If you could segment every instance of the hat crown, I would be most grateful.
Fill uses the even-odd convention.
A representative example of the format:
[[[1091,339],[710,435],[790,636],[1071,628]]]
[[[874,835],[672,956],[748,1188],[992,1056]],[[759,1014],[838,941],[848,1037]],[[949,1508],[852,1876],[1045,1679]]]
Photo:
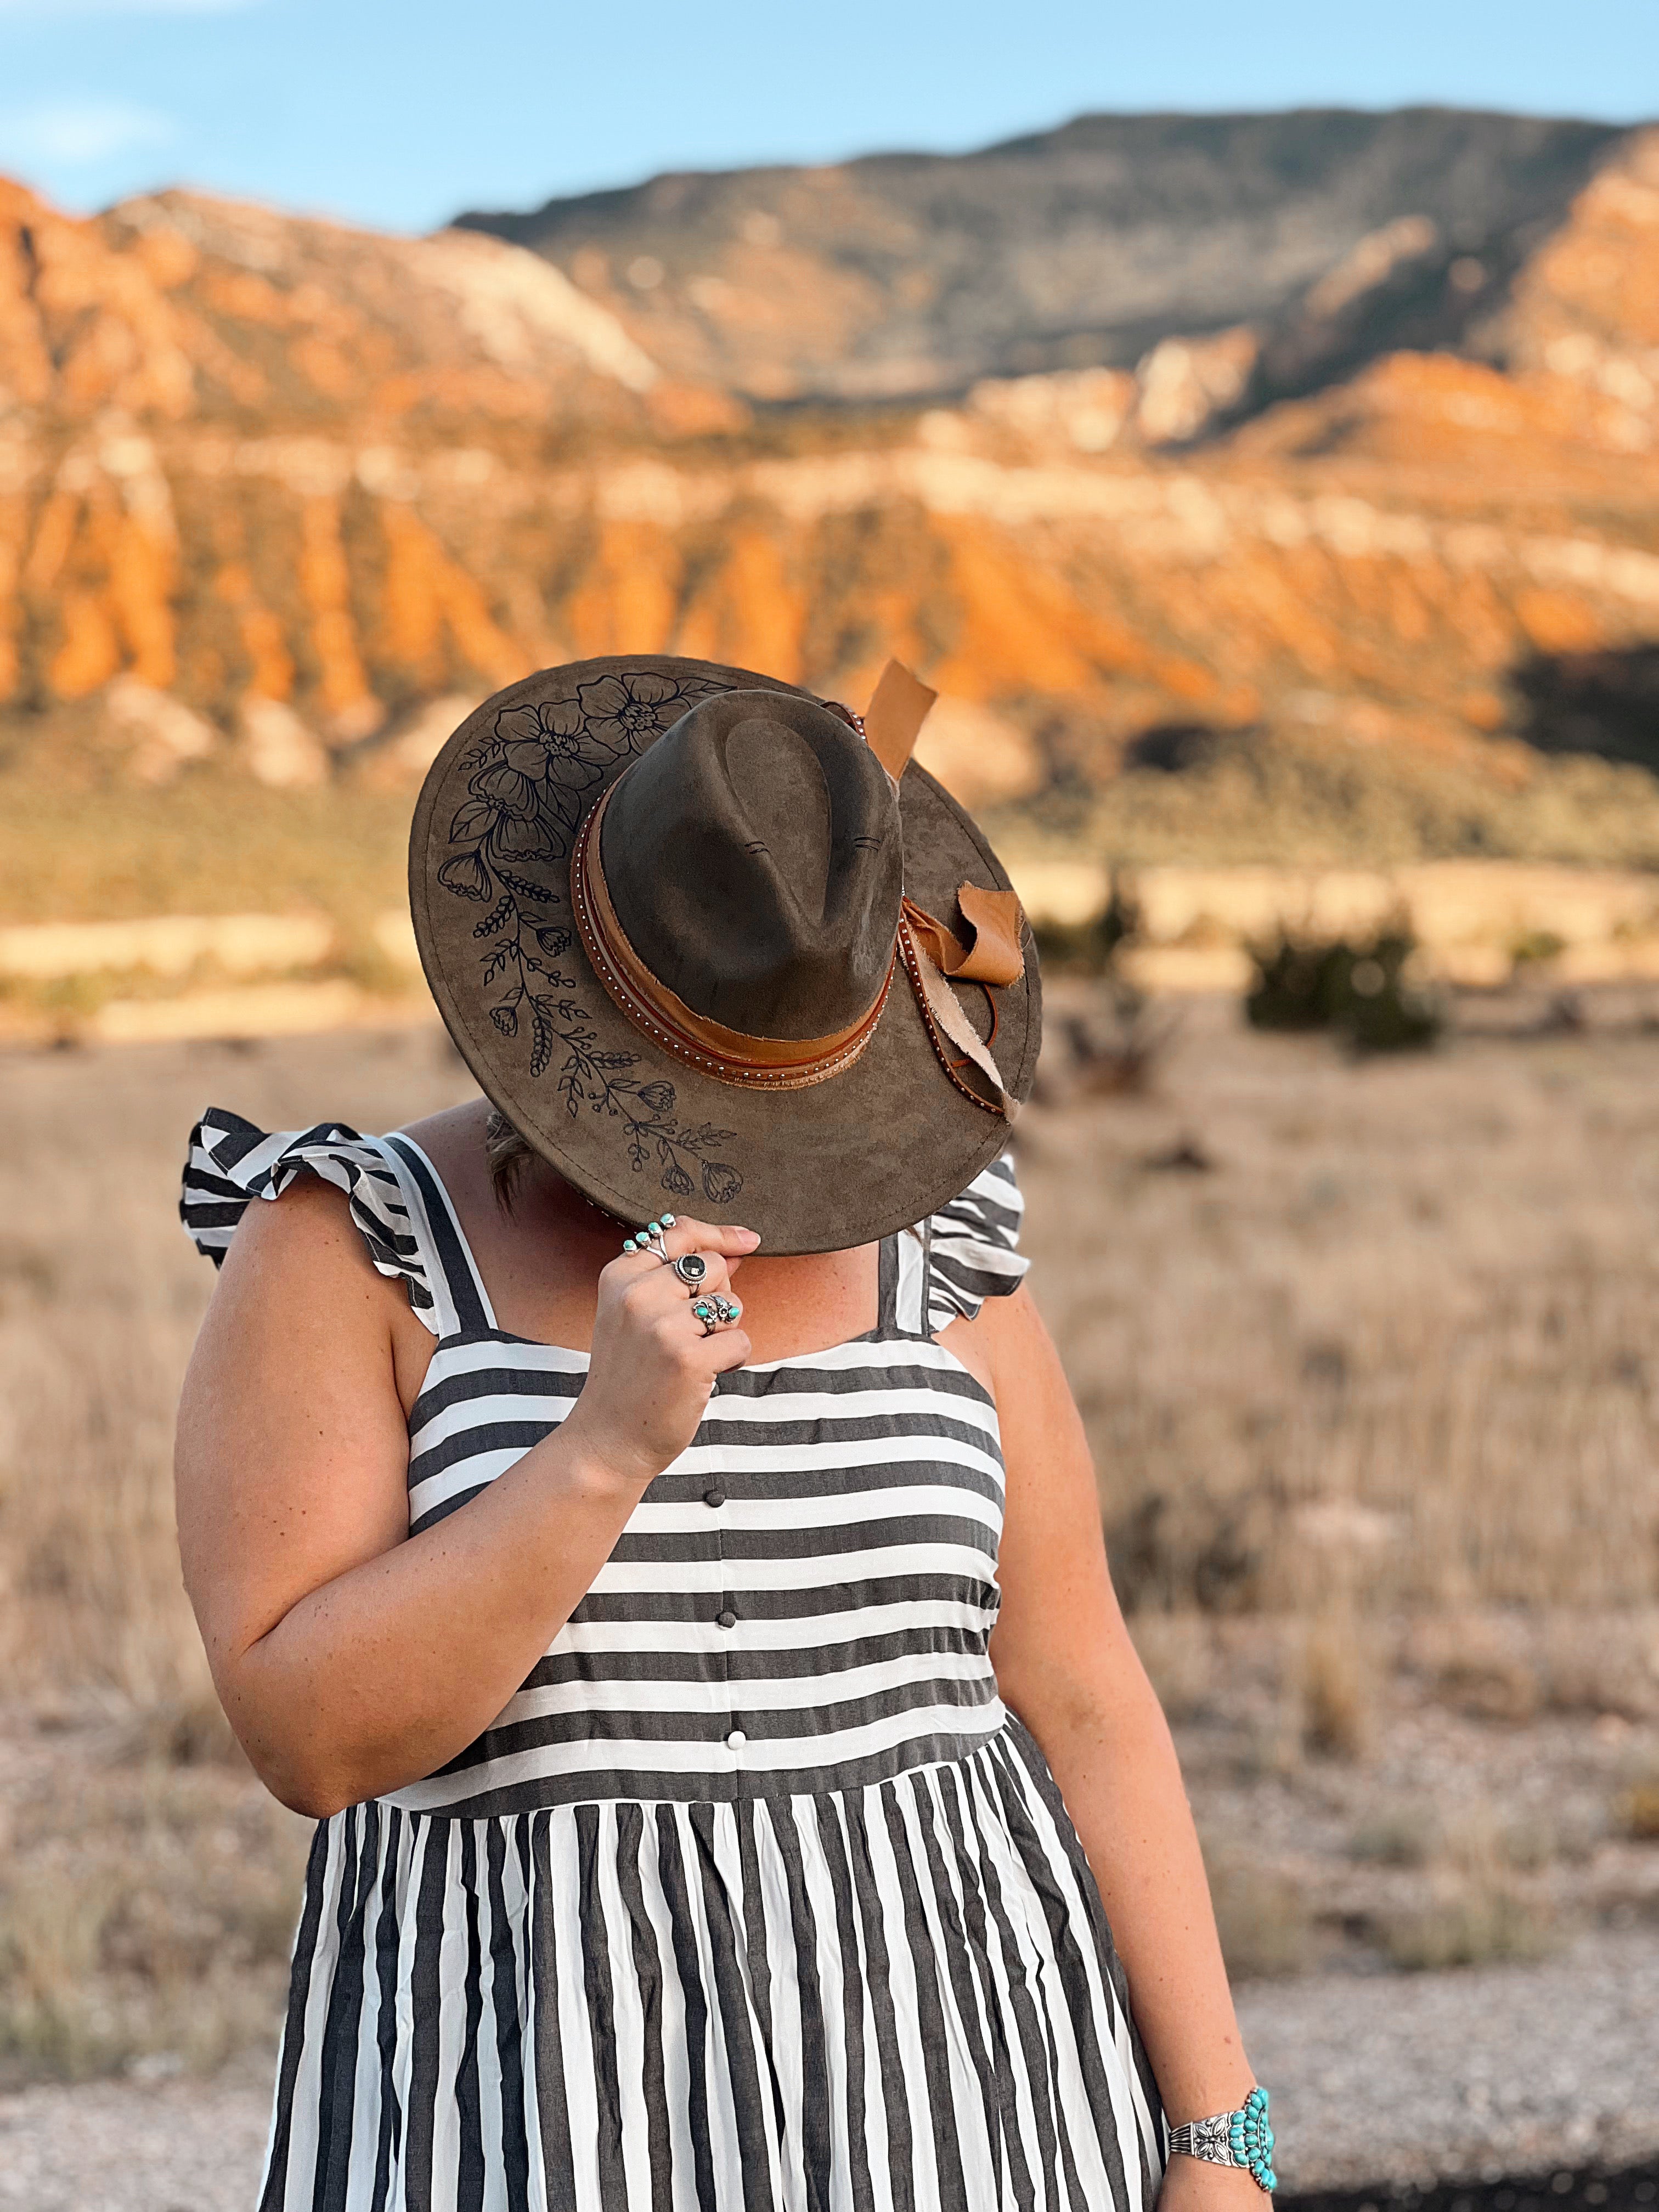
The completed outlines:
[[[701,702],[664,733],[613,786],[600,830],[600,860],[611,902],[635,953],[655,977],[695,1012],[745,1035],[783,1040],[818,1038],[859,1021],[880,993],[890,964],[903,890],[902,830],[896,792],[883,766],[854,730],[816,702],[771,690],[732,690]]]

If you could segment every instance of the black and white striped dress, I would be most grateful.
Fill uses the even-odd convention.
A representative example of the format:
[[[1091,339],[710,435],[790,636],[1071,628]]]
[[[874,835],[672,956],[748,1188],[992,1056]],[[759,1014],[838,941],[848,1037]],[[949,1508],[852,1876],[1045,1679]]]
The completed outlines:
[[[319,1824],[297,1939],[261,2212],[1149,2212],[1162,2168],[1164,2124],[1094,1880],[1041,1751],[999,1697],[987,1650],[995,1615],[1004,1476],[994,1402],[934,1333],[1019,1281],[1018,1185],[1000,1161],[932,1221],[883,1245],[878,1325],[837,1347],[723,1376],[693,1443],[648,1488],[588,1592],[495,1723],[440,1773]],[[182,1212],[199,1249],[217,1260],[252,1197],[275,1198],[305,1169],[342,1188],[379,1269],[402,1280],[436,1345],[409,1425],[410,1530],[453,1512],[562,1421],[581,1387],[587,1356],[500,1330],[442,1183],[416,1144],[331,1125],[272,1136],[217,1111],[193,1135]]]

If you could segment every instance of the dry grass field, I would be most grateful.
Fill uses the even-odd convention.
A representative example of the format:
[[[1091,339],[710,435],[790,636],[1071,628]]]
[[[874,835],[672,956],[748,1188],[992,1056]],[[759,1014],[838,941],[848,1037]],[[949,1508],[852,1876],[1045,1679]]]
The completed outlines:
[[[1532,1956],[1591,1920],[1616,1926],[1659,1913],[1659,1021],[1632,994],[1601,994],[1576,1028],[1520,994],[1481,1004],[1434,1055],[1355,1065],[1318,1040],[1254,1036],[1220,1001],[1189,1005],[1139,1093],[1091,1098],[1060,1063],[1020,1132],[1037,1293],[1060,1339],[1092,1434],[1118,1580],[1182,1740],[1235,1966],[1249,1975],[1341,1960],[1366,1970]],[[305,1836],[248,1777],[217,1717],[178,1583],[167,1474],[173,1399],[210,1282],[173,1215],[178,1159],[191,1119],[210,1101],[276,1127],[332,1116],[383,1129],[465,1094],[467,1079],[437,1031],[428,1028],[290,1040],[11,1054],[0,1060],[0,2081],[130,2069],[145,2080],[260,2051],[273,2032]]]

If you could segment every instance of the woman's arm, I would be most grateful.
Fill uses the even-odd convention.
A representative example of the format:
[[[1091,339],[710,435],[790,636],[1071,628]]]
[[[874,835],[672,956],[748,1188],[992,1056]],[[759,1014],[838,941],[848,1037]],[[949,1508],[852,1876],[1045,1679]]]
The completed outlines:
[[[1060,1788],[1095,1875],[1129,1981],[1136,2018],[1172,2124],[1237,2107],[1255,2081],[1242,2047],[1194,1828],[1167,1723],[1128,1636],[1108,1573],[1095,1481],[1084,1430],[1050,1336],[1024,1290],[987,1303],[970,1328],[992,1370],[1008,1474],[1007,1512],[998,1568],[1004,1596],[991,1647],[1000,1692],[1037,1740]],[[1245,2204],[1258,2195],[1248,2173],[1180,2160],[1168,2188]]]
[[[592,1582],[646,1486],[690,1441],[715,1375],[750,1357],[747,1335],[733,1328],[705,1338],[678,1279],[648,1254],[616,1261],[602,1273],[589,1377],[569,1418],[476,1497],[420,1535],[408,1535],[408,1430],[395,1369],[402,1292],[373,1268],[340,1193],[306,1176],[278,1201],[252,1206],[234,1237],[184,1385],[175,1467],[184,1572],[222,1705],[252,1763],[274,1794],[295,1810],[319,1817],[429,1774],[465,1747],[500,1713]],[[736,1256],[754,1248],[752,1233],[682,1222],[669,1245]],[[723,1288],[727,1272],[716,1259],[709,1282]]]

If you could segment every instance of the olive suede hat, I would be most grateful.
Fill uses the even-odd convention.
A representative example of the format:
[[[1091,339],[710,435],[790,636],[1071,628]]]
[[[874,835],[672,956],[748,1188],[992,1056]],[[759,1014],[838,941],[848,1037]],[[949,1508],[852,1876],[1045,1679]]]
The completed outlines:
[[[582,1194],[630,1226],[668,1209],[756,1229],[774,1254],[850,1249],[927,1218],[997,1156],[1033,1080],[1041,1028],[1037,957],[1005,873],[969,815],[907,753],[932,694],[892,665],[863,720],[765,675],[684,659],[623,655],[544,671],[500,692],[470,715],[434,761],[416,805],[410,850],[412,919],[425,974],[449,1032],[486,1095],[540,1155]]]

